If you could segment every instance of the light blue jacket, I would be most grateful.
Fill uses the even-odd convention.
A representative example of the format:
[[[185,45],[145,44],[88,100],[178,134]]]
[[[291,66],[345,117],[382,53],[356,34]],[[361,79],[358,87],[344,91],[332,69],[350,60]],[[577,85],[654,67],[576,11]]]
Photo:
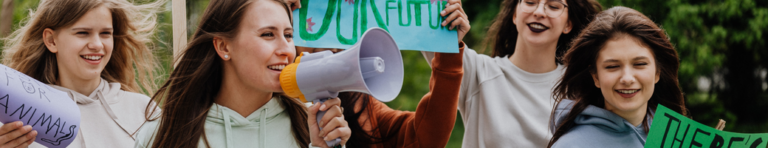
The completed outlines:
[[[642,123],[638,126],[634,126],[619,115],[599,107],[590,105],[586,109],[579,114],[574,120],[576,125],[554,143],[552,148],[560,148],[564,147],[571,148],[597,148],[601,147],[612,148],[620,147],[625,148],[643,148],[646,141],[647,134],[644,129]],[[554,132],[555,126],[560,124],[567,114],[570,112],[574,102],[566,99],[561,102],[557,107],[555,111],[555,115],[556,119],[555,124],[550,124],[551,131]],[[649,123],[651,121],[649,117]]]

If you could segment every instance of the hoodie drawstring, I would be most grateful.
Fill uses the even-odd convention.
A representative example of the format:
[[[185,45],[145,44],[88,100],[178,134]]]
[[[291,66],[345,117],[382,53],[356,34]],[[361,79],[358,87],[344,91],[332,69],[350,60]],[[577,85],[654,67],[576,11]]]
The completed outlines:
[[[117,117],[114,113],[113,111],[107,102],[105,96],[104,98],[103,94],[101,90],[97,90],[97,96],[99,99],[102,105],[105,109],[109,115],[113,120],[117,121],[118,118]]]
[[[261,144],[261,148],[266,148],[266,128],[266,115],[268,108],[264,108],[262,111],[260,121],[259,120],[260,124],[259,130],[260,129]]]
[[[229,113],[225,111],[221,111],[221,107],[218,107],[217,105],[217,109],[223,114],[224,118],[224,122],[226,139],[226,147],[228,148],[232,148],[234,147],[233,142],[234,144],[233,139],[232,132],[230,117]]]

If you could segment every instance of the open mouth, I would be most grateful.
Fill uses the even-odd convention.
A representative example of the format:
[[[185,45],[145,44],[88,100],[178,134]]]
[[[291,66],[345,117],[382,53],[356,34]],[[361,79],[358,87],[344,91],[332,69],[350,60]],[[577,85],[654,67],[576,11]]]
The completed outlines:
[[[279,64],[275,65],[270,65],[266,67],[270,69],[272,70],[279,71],[281,71],[285,68],[286,64]]]
[[[536,22],[527,24],[529,26],[530,30],[537,33],[542,32],[549,29],[550,28],[540,23],[537,23]]]
[[[641,89],[633,89],[631,90],[616,90],[614,91],[618,93],[618,94],[624,98],[631,98],[637,94],[637,92]]]
[[[640,90],[638,89],[634,90],[615,90],[618,92],[624,94],[632,94]]]
[[[89,55],[81,55],[80,57],[87,60],[96,61],[101,60],[103,56]]]

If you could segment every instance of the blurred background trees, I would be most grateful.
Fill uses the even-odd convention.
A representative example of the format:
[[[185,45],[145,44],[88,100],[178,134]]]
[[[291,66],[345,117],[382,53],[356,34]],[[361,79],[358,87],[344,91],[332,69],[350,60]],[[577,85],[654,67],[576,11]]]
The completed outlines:
[[[727,120],[725,131],[749,133],[768,133],[768,71],[768,9],[768,1],[762,0],[597,0],[607,9],[614,6],[626,6],[644,13],[662,27],[667,33],[678,51],[681,62],[679,81],[686,97],[686,105],[689,109],[691,117],[695,120],[714,127],[719,119]],[[406,78],[401,93],[397,99],[386,104],[395,109],[414,111],[422,96],[428,92],[428,83],[431,69],[418,51],[403,51]],[[502,0],[488,0],[476,1],[463,0],[464,8],[468,15],[473,28],[464,40],[470,48],[489,54],[490,50],[481,49],[480,45],[490,24],[498,12]],[[160,23],[155,41],[156,53],[164,69],[158,83],[162,83],[171,69],[172,51],[170,0],[166,6],[166,12],[157,15]],[[12,31],[19,28],[21,21],[28,18],[29,12],[38,5],[39,0],[4,0],[0,16],[0,34],[5,33],[4,25],[9,25]],[[187,0],[188,34],[191,36],[209,0]],[[461,117],[458,117],[448,147],[460,147],[464,130]],[[137,4],[153,0],[136,0]],[[6,17],[13,16],[12,20]]]

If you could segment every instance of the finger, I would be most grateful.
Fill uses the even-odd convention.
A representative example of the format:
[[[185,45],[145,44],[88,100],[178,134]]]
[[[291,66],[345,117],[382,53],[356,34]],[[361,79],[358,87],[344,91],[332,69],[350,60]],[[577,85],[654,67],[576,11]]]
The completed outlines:
[[[17,129],[23,126],[23,125],[22,121],[16,121],[8,124],[2,125],[0,128],[0,136],[5,135],[12,131]],[[2,142],[1,140],[0,142]]]
[[[326,111],[328,107],[336,105],[336,106],[340,106],[341,104],[341,100],[338,98],[332,98],[334,99],[329,99],[322,103],[322,105],[320,107],[320,111]]]
[[[332,118],[325,126],[324,125],[320,132],[320,137],[327,137],[327,134],[339,127],[348,127],[348,123],[346,121],[343,117],[334,117],[336,118]]]
[[[333,105],[335,106],[331,106],[326,112],[321,119],[319,126],[321,127],[325,127],[326,124],[332,119],[336,117],[340,117],[343,116],[343,113],[338,105]]]
[[[449,28],[449,30],[453,30],[456,27],[465,23],[463,22],[466,22],[465,19],[463,19],[460,17],[458,18],[452,22]]]
[[[448,0],[448,3],[451,4],[461,4],[461,0]]]
[[[450,25],[447,23],[454,22],[456,21],[454,20],[461,16],[461,14],[456,12],[454,12],[447,17],[444,20],[441,25],[444,26]]]
[[[37,133],[37,132],[33,130],[17,138],[10,142],[6,143],[5,142],[5,146],[12,147],[22,147],[20,146],[29,142],[27,141],[33,140]]]
[[[312,104],[308,109],[308,120],[307,120],[310,125],[313,125],[317,123],[316,116],[319,109],[319,105],[317,104]]]
[[[12,131],[5,135],[1,136],[0,137],[0,143],[7,143],[22,136],[30,131],[31,131],[32,127],[28,125],[26,126],[24,126],[16,130]]]
[[[343,146],[348,141],[350,136],[351,136],[351,130],[347,127],[339,127],[341,128],[337,128],[330,132],[329,133],[325,138],[324,136],[324,140],[328,141],[331,140],[338,138],[341,138],[342,142],[341,143]]]
[[[294,10],[298,9],[302,7],[300,0],[298,0],[296,1],[291,4],[292,10]]]
[[[461,5],[459,4],[452,4],[448,3],[450,4],[446,4],[446,6],[441,12],[441,16],[445,16],[450,14],[461,8]]]

